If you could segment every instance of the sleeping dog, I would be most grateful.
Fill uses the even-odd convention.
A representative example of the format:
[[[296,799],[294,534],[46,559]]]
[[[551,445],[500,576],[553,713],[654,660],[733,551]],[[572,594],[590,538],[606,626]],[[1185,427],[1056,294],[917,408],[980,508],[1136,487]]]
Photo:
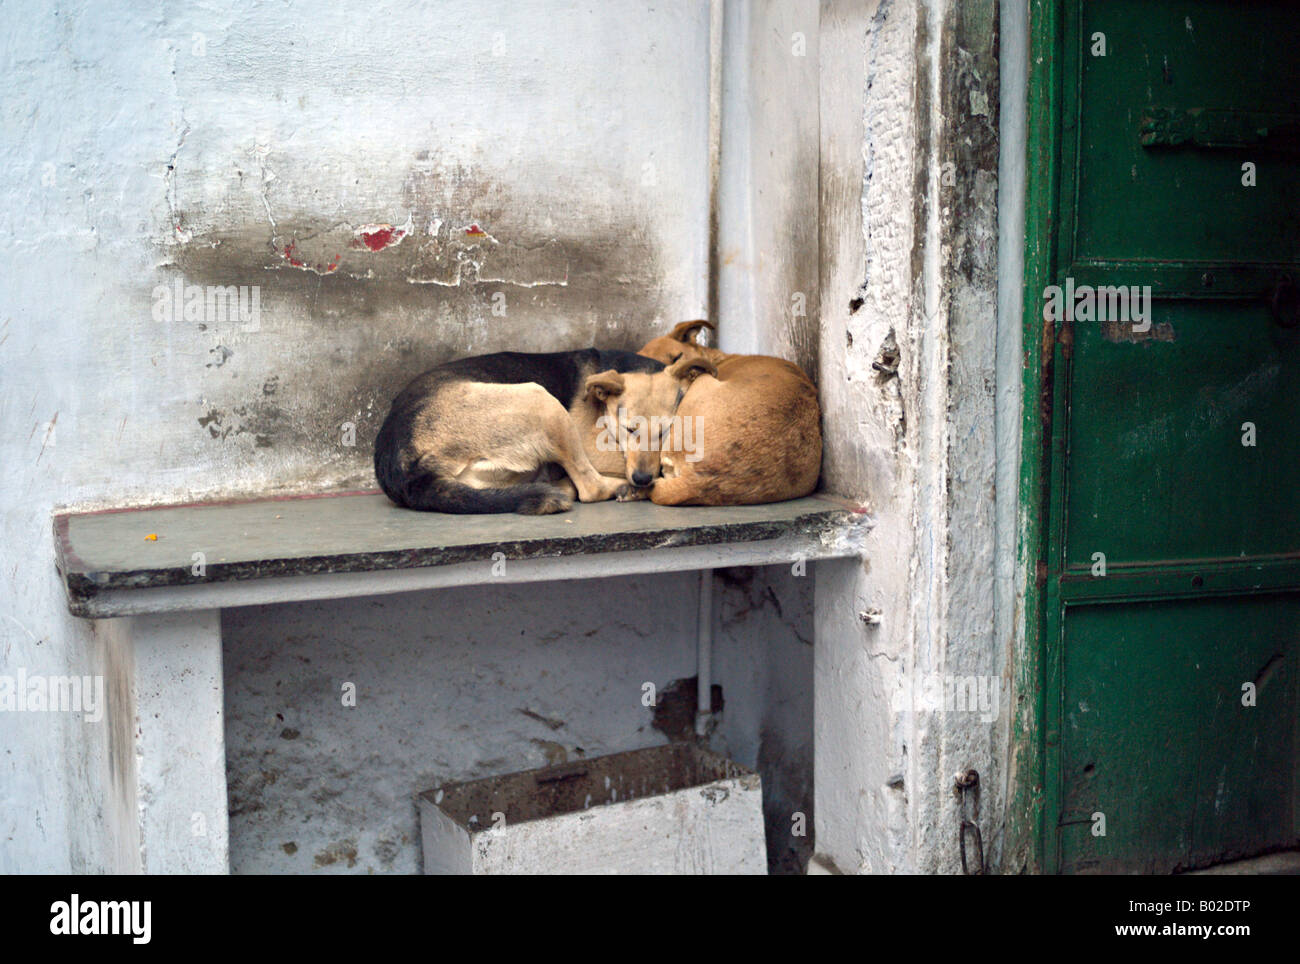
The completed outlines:
[[[679,323],[670,333],[651,340],[640,353],[675,366],[693,359],[711,362],[716,370],[692,384],[675,413],[681,423],[694,419],[706,442],[701,453],[687,454],[670,448],[662,457],[663,477],[654,483],[650,498],[660,505],[742,505],[774,502],[806,496],[815,489],[820,473],[822,438],[816,389],[799,366],[772,356],[732,355],[694,343],[696,332],[714,326],[705,320]]]
[[[582,502],[646,498],[659,471],[660,447],[640,444],[627,427],[668,422],[691,380],[715,369],[705,358],[685,359],[670,366],[632,352],[591,349],[543,354],[504,352],[449,361],[417,377],[396,397],[375,441],[375,472],[381,487],[392,501],[407,508],[453,513],[502,513],[545,514],[569,510],[575,496]]]

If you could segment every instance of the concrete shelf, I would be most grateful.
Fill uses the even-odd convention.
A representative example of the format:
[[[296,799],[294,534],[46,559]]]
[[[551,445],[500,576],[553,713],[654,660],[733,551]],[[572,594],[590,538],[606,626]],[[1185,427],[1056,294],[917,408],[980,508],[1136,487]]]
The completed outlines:
[[[584,578],[745,565],[762,565],[858,555],[867,517],[859,506],[827,494],[761,506],[667,508],[647,502],[580,504],[569,512],[546,516],[494,515],[456,516],[399,509],[376,491],[57,514],[54,519],[58,566],[73,615],[91,618],[225,608],[235,606],[386,593],[460,585]]]
[[[230,867],[221,609],[242,606],[363,596],[467,585],[576,579],[750,565],[788,564],[860,557],[869,522],[862,508],[825,494],[766,506],[665,508],[647,502],[586,504],[552,516],[456,516],[400,510],[375,491],[55,514],[56,559],[73,615],[93,619],[112,666],[110,724],[123,738],[125,767],[114,812],[115,870],[126,873],[225,873]],[[698,673],[701,707],[697,727],[711,710],[709,578],[702,578]],[[196,815],[202,815],[204,834],[194,834]]]

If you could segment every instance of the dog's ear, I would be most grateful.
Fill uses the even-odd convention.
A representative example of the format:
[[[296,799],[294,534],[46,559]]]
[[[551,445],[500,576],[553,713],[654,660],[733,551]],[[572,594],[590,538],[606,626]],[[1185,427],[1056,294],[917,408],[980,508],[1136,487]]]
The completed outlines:
[[[680,323],[674,327],[669,336],[674,340],[685,343],[693,342],[697,333],[703,329],[716,330],[714,325],[710,322],[705,320],[695,320]]]
[[[667,373],[676,379],[688,382],[692,382],[701,375],[706,374],[716,376],[717,370],[714,364],[703,356],[688,358],[681,358],[666,369]]]
[[[625,387],[623,376],[613,369],[591,375],[585,381],[586,399],[603,402],[609,397],[621,394]]]

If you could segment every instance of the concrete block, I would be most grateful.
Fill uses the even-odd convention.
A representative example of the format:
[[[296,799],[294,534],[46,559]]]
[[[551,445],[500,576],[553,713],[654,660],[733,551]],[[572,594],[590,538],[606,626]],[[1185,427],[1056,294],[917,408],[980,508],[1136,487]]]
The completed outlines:
[[[609,755],[545,768],[444,786],[419,795],[425,873],[435,874],[765,874],[767,865],[761,804],[761,780],[757,774],[721,756],[689,744],[679,743]]]

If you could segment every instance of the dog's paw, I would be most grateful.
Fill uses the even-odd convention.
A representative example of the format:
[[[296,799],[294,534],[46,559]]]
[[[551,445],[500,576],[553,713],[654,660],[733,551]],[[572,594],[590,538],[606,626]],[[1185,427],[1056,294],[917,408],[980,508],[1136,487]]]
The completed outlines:
[[[563,489],[554,488],[546,494],[528,497],[522,501],[516,511],[521,514],[539,515],[552,514],[568,511],[573,507],[573,500]]]
[[[620,502],[642,501],[650,498],[651,487],[635,487],[625,482],[616,492],[615,495],[616,500]]]

